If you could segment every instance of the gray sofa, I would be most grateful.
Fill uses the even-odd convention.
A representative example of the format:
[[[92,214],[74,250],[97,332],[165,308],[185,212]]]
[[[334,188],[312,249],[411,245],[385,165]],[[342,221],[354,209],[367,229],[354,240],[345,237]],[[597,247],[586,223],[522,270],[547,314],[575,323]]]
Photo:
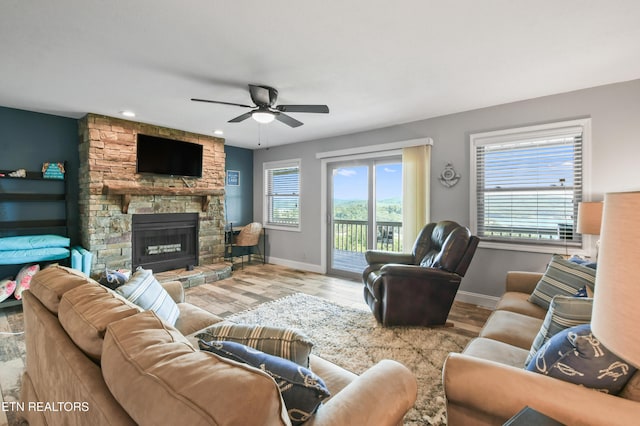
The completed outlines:
[[[527,405],[567,425],[626,425],[637,424],[640,420],[640,373],[636,373],[617,397],[529,371],[523,368],[531,346],[548,311],[527,300],[543,274],[527,272],[508,272],[506,279],[506,291],[483,328],[478,338],[472,340],[461,354],[450,354],[444,364],[443,381],[447,403],[448,425],[501,425]]]

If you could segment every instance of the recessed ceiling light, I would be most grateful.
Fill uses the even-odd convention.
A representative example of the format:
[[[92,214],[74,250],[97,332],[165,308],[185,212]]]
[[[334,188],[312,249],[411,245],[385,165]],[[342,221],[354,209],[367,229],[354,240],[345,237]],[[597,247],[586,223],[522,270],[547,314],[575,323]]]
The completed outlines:
[[[126,117],[130,117],[131,118],[136,116],[135,112],[127,110],[123,110],[125,111],[121,111],[120,114]]]
[[[212,132],[216,135],[219,135],[220,136],[224,134],[225,133],[221,130],[214,130],[214,132]]]

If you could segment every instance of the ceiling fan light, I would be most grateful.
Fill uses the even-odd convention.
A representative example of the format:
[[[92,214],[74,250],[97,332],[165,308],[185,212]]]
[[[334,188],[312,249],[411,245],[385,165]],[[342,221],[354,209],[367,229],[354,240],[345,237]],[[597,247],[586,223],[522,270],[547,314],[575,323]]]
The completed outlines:
[[[259,123],[263,124],[267,124],[272,122],[275,118],[275,116],[273,113],[266,111],[254,111],[252,114],[252,118]]]

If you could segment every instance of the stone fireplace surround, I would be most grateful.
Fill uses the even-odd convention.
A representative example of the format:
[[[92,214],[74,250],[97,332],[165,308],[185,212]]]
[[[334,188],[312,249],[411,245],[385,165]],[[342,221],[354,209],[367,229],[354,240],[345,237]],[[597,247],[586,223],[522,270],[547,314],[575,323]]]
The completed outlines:
[[[79,121],[79,153],[80,157],[79,184],[79,208],[81,244],[94,255],[91,275],[95,276],[106,269],[132,268],[132,214],[173,213],[199,213],[199,265],[206,266],[224,260],[224,182],[225,156],[223,139],[100,115],[89,114]],[[203,178],[189,178],[142,175],[136,173],[136,137],[138,133],[196,143],[203,145]]]

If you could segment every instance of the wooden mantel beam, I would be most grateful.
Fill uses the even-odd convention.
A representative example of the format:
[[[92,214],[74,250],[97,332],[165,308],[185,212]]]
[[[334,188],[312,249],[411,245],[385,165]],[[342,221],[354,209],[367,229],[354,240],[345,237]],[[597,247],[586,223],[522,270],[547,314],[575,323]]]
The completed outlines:
[[[110,195],[122,195],[122,213],[127,214],[129,205],[131,201],[132,196],[158,195],[181,196],[198,196],[202,197],[202,203],[201,207],[203,212],[207,211],[212,196],[219,196],[224,195],[225,191],[221,188],[200,188],[178,187],[164,187],[142,186],[136,184],[132,184],[119,182],[105,182],[103,185],[103,194]]]

